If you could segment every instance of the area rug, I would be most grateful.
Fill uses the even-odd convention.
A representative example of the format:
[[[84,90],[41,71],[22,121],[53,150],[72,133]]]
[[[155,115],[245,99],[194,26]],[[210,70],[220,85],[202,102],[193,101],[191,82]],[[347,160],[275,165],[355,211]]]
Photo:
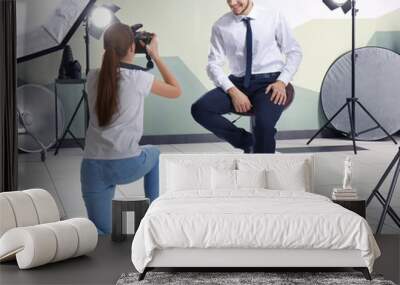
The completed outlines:
[[[139,273],[133,273],[123,274],[115,285],[142,285],[153,284],[162,285],[167,284],[172,285],[201,284],[224,285],[256,285],[260,284],[273,285],[296,285],[301,284],[314,285],[356,285],[360,284],[377,285],[396,285],[393,282],[384,280],[382,276],[374,276],[372,281],[366,280],[361,273],[355,272],[324,272],[320,273],[298,272],[287,272],[277,273],[269,272],[265,273],[259,272],[217,272],[213,273],[203,272],[148,272],[144,280],[138,281]]]

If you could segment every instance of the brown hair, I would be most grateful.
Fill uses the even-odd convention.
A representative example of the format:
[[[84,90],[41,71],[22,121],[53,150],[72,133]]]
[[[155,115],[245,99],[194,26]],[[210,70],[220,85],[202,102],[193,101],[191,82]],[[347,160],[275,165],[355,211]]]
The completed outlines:
[[[104,35],[104,47],[105,51],[98,80],[96,105],[95,107],[99,126],[102,127],[107,126],[111,121],[113,115],[117,112],[119,100],[118,99],[118,91],[119,69],[120,60],[127,54],[129,49],[134,42],[134,36],[132,31],[129,26],[121,23],[117,23],[110,26],[106,31]]]

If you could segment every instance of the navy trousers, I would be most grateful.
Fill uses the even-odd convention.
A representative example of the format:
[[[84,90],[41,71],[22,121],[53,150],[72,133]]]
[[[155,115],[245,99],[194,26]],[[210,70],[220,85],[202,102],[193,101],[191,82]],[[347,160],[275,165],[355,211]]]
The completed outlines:
[[[214,89],[204,95],[192,105],[191,112],[194,119],[201,125],[213,133],[218,137],[226,141],[236,148],[247,149],[252,146],[254,153],[275,153],[276,143],[275,139],[276,131],[275,127],[282,113],[284,107],[276,104],[270,101],[271,93],[265,95],[265,91],[268,85],[275,82],[280,73],[252,75],[251,79],[250,88],[243,88],[243,77],[239,78],[231,75],[230,78],[234,85],[239,88],[242,92],[248,96],[252,105],[255,118],[255,126],[252,134],[241,128],[240,129],[222,115],[235,112],[230,96],[224,92],[221,88]]]

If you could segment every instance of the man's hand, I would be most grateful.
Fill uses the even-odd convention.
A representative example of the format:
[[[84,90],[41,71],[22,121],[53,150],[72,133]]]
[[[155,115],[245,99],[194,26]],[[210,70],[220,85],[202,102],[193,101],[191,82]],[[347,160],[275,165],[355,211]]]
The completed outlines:
[[[248,97],[236,87],[233,87],[228,90],[228,93],[231,97],[234,108],[237,113],[245,113],[252,109],[252,105]]]
[[[287,104],[286,103],[287,98],[286,91],[286,86],[284,82],[278,80],[274,83],[269,85],[266,89],[266,94],[268,94],[271,90],[272,92],[272,94],[270,100],[274,102],[274,104],[283,105]]]

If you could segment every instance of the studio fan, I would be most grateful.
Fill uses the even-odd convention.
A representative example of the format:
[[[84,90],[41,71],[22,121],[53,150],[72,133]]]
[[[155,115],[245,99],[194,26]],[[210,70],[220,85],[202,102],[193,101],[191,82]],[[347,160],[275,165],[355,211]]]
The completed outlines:
[[[47,150],[55,144],[57,140],[56,129],[56,121],[57,119],[58,133],[62,133],[64,126],[64,112],[63,107],[59,99],[57,97],[57,118],[56,120],[55,107],[55,94],[43,86],[31,84],[27,84],[17,88],[18,143],[18,148],[24,152],[35,153],[41,153],[41,158],[43,162],[46,158]]]

